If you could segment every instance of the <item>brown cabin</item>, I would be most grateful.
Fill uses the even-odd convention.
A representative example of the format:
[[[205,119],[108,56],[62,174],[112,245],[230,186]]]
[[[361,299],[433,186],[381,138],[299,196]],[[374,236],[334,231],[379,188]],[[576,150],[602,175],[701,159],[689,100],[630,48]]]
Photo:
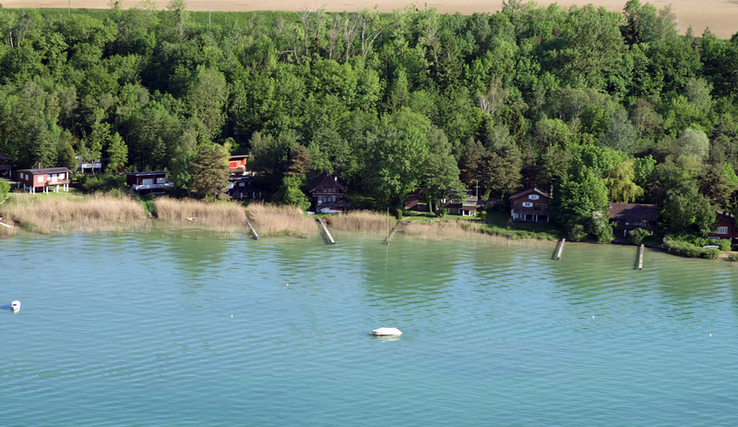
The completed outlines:
[[[707,235],[708,238],[719,239],[725,238],[730,239],[738,237],[738,229],[736,229],[735,216],[727,212],[717,210],[717,223],[710,227],[710,231]]]
[[[466,197],[459,201],[449,200],[445,203],[444,207],[446,210],[447,214],[453,215],[470,216],[474,216],[477,214],[478,202],[478,196],[475,195],[475,190],[467,190],[465,195]]]
[[[609,203],[609,219],[613,226],[613,234],[618,237],[626,237],[627,231],[632,230],[637,228],[641,228],[652,233],[658,230],[658,215],[656,205],[652,204],[620,203]]]
[[[511,217],[513,221],[524,222],[546,223],[550,222],[550,213],[548,209],[548,203],[551,198],[549,193],[536,186],[534,186],[513,195],[509,197],[511,208]]]
[[[170,172],[152,171],[140,172],[126,173],[126,185],[132,190],[140,194],[152,193],[161,194],[174,187],[174,183],[167,180],[167,176]]]
[[[71,171],[65,167],[56,167],[52,168],[26,169],[21,169],[17,171],[17,183],[18,187],[35,194],[39,189],[45,193],[49,193],[49,187],[54,186],[52,190],[58,193],[61,188],[64,192],[69,192],[70,176]]]
[[[351,206],[346,196],[347,190],[338,180],[326,171],[313,180],[308,192],[312,202],[312,208],[315,212],[319,212],[324,209],[333,210],[345,210]]]
[[[231,174],[244,175],[247,173],[247,163],[249,155],[233,155],[229,157],[229,168]]]
[[[9,178],[12,174],[12,164],[15,159],[13,157],[5,155],[0,152],[0,177],[5,177]]]
[[[254,176],[244,176],[232,175],[229,179],[229,184],[227,188],[229,196],[236,199],[259,199],[263,198],[264,185],[256,180]]]

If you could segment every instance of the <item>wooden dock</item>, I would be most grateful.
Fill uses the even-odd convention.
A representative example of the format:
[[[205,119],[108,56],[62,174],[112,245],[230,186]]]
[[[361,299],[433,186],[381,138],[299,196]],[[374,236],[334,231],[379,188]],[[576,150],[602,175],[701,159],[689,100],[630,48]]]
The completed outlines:
[[[255,238],[255,240],[259,240],[259,236],[248,218],[248,216],[246,219],[247,223],[253,234]]]
[[[336,242],[327,228],[327,227],[322,219],[317,219],[317,220],[321,225],[328,238],[331,243],[332,244],[336,244]]]
[[[560,243],[558,251],[556,256],[556,260],[560,260],[562,255],[565,242],[565,238],[562,238],[561,242]]]
[[[395,235],[399,227],[403,222],[404,221],[398,221],[397,223],[388,236],[385,242],[385,244],[389,245],[392,239]]]
[[[644,244],[641,244],[640,246],[640,250],[638,268],[640,270],[642,270],[643,265],[644,249],[645,248]]]

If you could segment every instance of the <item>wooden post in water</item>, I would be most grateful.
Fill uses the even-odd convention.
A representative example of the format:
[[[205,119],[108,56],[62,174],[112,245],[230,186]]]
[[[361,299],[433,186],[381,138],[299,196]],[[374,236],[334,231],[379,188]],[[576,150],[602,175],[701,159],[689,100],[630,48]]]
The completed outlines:
[[[318,219],[319,224],[320,223],[328,238],[331,243],[332,244],[336,244],[336,242],[333,238],[331,234],[327,228],[323,220],[322,219]]]
[[[560,244],[556,259],[559,260],[561,259],[562,254],[565,242],[565,238],[562,238],[562,240]]]
[[[259,240],[259,236],[258,234],[250,222],[250,221],[247,216],[246,219],[247,223],[251,230],[256,240]]]
[[[644,244],[641,244],[640,247],[639,262],[638,269],[641,270],[642,270],[643,264],[644,248]]]

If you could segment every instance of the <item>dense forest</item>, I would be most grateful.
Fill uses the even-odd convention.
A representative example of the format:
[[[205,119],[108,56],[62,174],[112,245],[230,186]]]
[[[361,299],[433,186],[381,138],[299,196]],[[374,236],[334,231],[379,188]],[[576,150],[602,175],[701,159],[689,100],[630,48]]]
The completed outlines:
[[[708,33],[677,35],[673,13],[631,0],[620,14],[591,6],[566,8],[508,0],[498,14],[440,15],[435,10],[411,8],[384,15],[370,11],[337,14],[307,9],[297,13],[213,13],[189,13],[183,0],[174,0],[160,12],[151,1],[144,0],[134,9],[122,10],[117,3],[108,11],[0,9],[0,152],[15,157],[16,167],[76,166],[75,156],[106,159],[107,173],[137,170],[167,170],[179,190],[204,195],[196,172],[230,154],[251,154],[250,168],[258,171],[277,201],[289,203],[308,178],[326,170],[336,173],[364,205],[397,206],[408,191],[417,190],[433,201],[453,190],[479,185],[481,195],[500,199],[532,184],[554,192],[554,216],[560,224],[606,240],[611,232],[606,219],[608,201],[657,203],[662,224],[676,231],[701,231],[715,221],[715,208],[734,212],[738,207],[738,34],[727,41]]]

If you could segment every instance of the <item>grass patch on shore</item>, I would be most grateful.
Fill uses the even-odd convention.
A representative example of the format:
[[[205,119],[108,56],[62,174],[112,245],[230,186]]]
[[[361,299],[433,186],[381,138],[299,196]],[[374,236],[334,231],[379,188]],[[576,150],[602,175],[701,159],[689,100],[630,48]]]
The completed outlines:
[[[499,234],[489,232],[484,225],[478,222],[466,221],[438,221],[430,223],[420,222],[409,222],[401,229],[405,235],[431,241],[475,241],[491,243],[498,245],[509,245],[530,244],[539,245],[542,243],[540,239],[519,237],[513,238]]]
[[[234,232],[248,230],[246,223],[246,212],[242,206],[238,204],[226,202],[210,203],[193,199],[174,199],[167,197],[161,197],[154,200],[155,211],[160,220],[178,223],[198,225],[220,232]]]
[[[285,206],[266,204],[259,202],[248,204],[247,211],[248,216],[257,232],[263,236],[279,236],[292,235],[300,237],[309,237],[318,235],[319,231],[316,221],[306,216],[303,210],[295,206]]]
[[[57,232],[112,232],[132,230],[146,225],[146,215],[140,204],[129,198],[117,198],[107,195],[96,195],[85,197],[45,197],[41,195],[21,194],[16,193],[2,206],[2,214],[6,223],[12,223],[24,229],[35,232],[47,234]],[[5,236],[15,234],[15,230],[3,227]]]
[[[329,223],[331,228],[342,231],[363,232],[386,232],[388,219],[386,214],[364,210],[350,211],[344,214],[334,215],[329,218]],[[389,217],[389,225],[390,229],[396,225],[397,221],[394,217]]]

